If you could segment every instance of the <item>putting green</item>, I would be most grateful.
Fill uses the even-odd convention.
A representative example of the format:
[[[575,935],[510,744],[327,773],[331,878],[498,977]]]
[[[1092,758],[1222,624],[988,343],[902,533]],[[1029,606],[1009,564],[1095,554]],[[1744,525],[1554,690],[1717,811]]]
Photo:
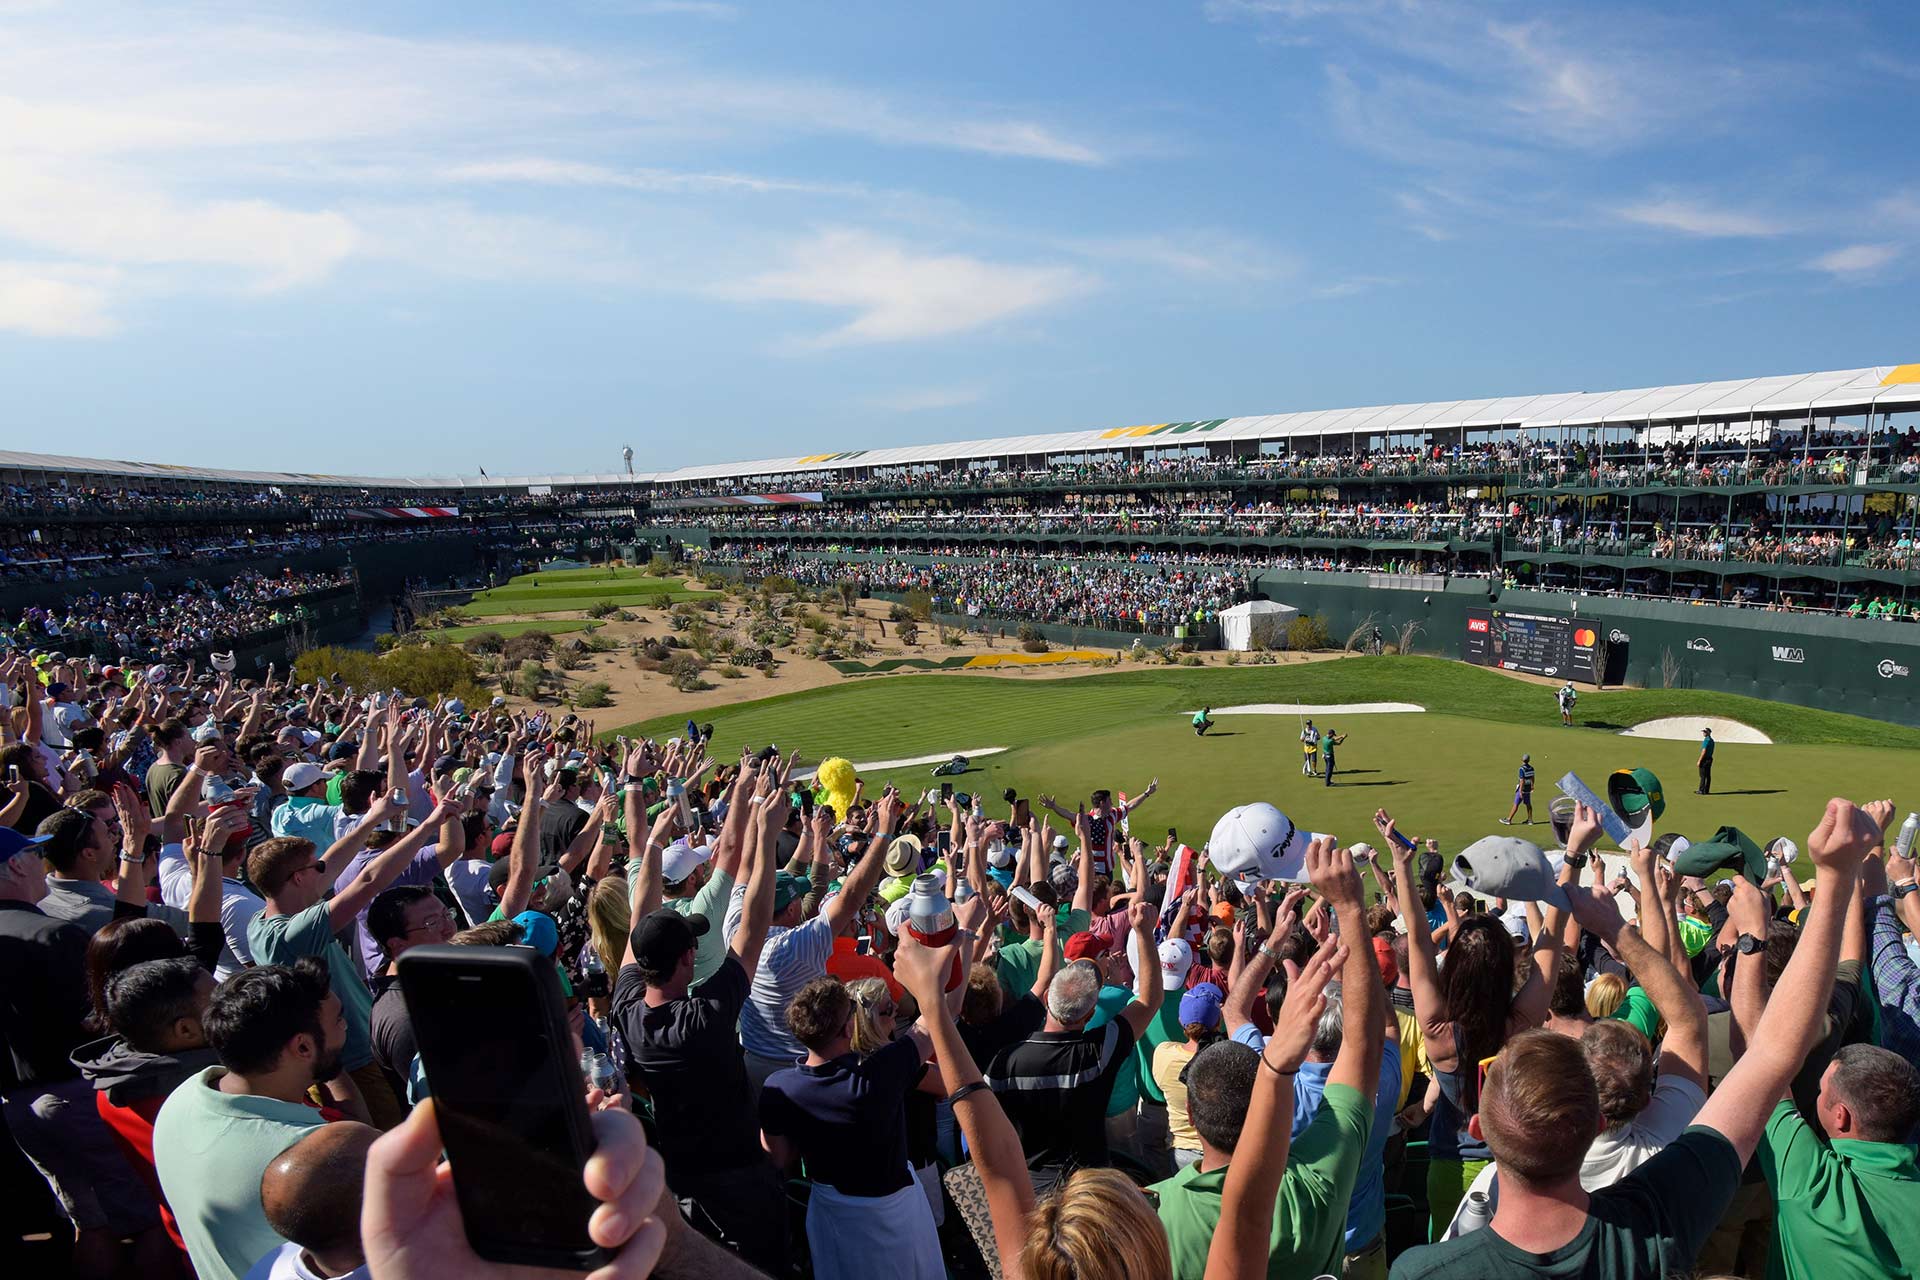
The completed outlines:
[[[1571,769],[1599,789],[1612,769],[1645,765],[1665,783],[1668,807],[1660,828],[1699,838],[1728,823],[1761,840],[1785,833],[1801,844],[1829,795],[1903,798],[1896,785],[1911,778],[1920,731],[1731,696],[1679,690],[1582,693],[1575,728],[1560,727],[1550,690],[1444,660],[1384,656],[1274,668],[1140,671],[1040,682],[932,675],[873,678],[699,713],[716,725],[716,752],[725,760],[743,744],[797,747],[810,763],[829,753],[870,760],[904,758],[986,744],[1009,747],[955,780],[958,789],[997,797],[1009,785],[1025,795],[1053,793],[1069,806],[1098,786],[1135,795],[1157,774],[1162,792],[1139,813],[1137,831],[1157,844],[1171,825],[1191,841],[1203,840],[1220,812],[1259,798],[1276,803],[1303,825],[1351,840],[1370,838],[1372,810],[1387,807],[1412,831],[1437,837],[1450,852],[1495,830],[1510,805],[1519,755],[1531,752],[1538,775],[1535,828],[1516,831],[1550,844],[1545,809],[1556,779]],[[1407,701],[1429,707],[1428,713],[1319,718],[1347,736],[1333,788],[1301,775],[1297,720],[1271,715],[1223,715],[1206,738],[1195,738],[1183,712],[1195,705],[1280,702]],[[1621,738],[1617,730],[1658,714],[1722,714],[1765,729],[1777,745],[1718,747],[1713,797],[1695,797],[1694,744]],[[929,767],[915,766],[868,775],[869,794],[890,780],[912,795],[934,784]],[[627,729],[663,737],[681,732],[685,717],[664,717]]]
[[[616,569],[611,577],[606,569],[552,571],[519,575],[501,586],[477,594],[463,609],[481,616],[585,610],[603,601],[620,606],[651,605],[663,599],[674,602],[711,597],[719,593],[686,588],[682,579],[651,577],[636,569]]]

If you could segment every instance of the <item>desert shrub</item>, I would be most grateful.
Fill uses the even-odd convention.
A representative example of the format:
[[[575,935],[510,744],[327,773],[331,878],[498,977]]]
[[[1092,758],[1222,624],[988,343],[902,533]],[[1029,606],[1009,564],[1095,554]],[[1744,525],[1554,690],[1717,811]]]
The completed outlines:
[[[672,561],[663,555],[655,554],[651,558],[646,566],[646,572],[648,576],[664,578],[673,572],[674,566]]]
[[[582,653],[570,647],[564,646],[557,650],[553,656],[556,665],[563,671],[575,671],[585,668],[588,664],[586,656]]]
[[[832,622],[823,615],[815,613],[807,613],[799,618],[801,626],[817,635],[825,636],[830,634],[834,629]]]
[[[502,653],[508,660],[518,662],[530,659],[543,660],[550,654],[554,645],[553,637],[546,632],[534,630],[508,638],[503,645]]]
[[[696,655],[690,652],[682,651],[676,653],[660,666],[661,673],[668,677],[674,688],[684,692],[691,692],[711,687],[699,678],[706,664]]]
[[[931,620],[932,612],[932,598],[929,593],[922,591],[912,591],[905,594],[905,604],[914,617],[923,621]]]
[[[719,669],[719,674],[728,679],[741,679],[745,677],[746,673],[745,669],[733,663],[729,663]]]
[[[1229,651],[1225,656],[1224,661],[1226,665],[1232,666],[1236,666],[1240,664],[1242,660],[1240,652],[1236,651]]]
[[[602,600],[594,603],[583,611],[586,617],[590,619],[605,619],[618,611],[618,606],[611,600]]]
[[[1049,647],[1048,643],[1044,638],[1036,636],[1035,638],[1021,640],[1020,645],[1023,651],[1030,653],[1043,653],[1048,651]]]
[[[888,613],[888,620],[897,623],[906,621],[914,617],[910,608],[905,603],[896,602],[889,604]]]
[[[919,638],[919,627],[917,622],[910,616],[898,622],[897,631],[898,637],[902,643],[910,646],[917,645]]]
[[[1178,656],[1178,664],[1184,667],[1198,667],[1204,665],[1203,659],[1196,653],[1184,653]]]
[[[537,699],[540,695],[548,675],[543,665],[536,660],[528,659],[522,663],[514,679],[514,691],[524,698]]]
[[[1023,642],[1044,638],[1038,627],[1031,623],[1024,622],[1019,625],[1016,634],[1017,638]]]
[[[507,641],[500,632],[488,631],[470,637],[464,641],[462,647],[471,654],[501,654]]]
[[[1295,616],[1289,623],[1287,631],[1287,646],[1290,650],[1301,651],[1320,650],[1332,647],[1332,638],[1325,618],[1317,614],[1301,614]]]
[[[610,687],[606,682],[593,681],[581,684],[574,694],[574,702],[577,707],[585,709],[601,708],[611,705]]]
[[[360,689],[398,687],[415,696],[455,696],[470,700],[482,694],[474,658],[458,646],[446,644],[415,644],[399,646],[381,655],[329,646],[307,651],[296,658],[293,675],[297,683],[338,674],[343,682]]]
[[[1134,661],[1144,661],[1150,656],[1151,650],[1142,639],[1135,639],[1125,652],[1124,657]]]
[[[761,586],[763,593],[778,594],[798,594],[801,589],[798,583],[790,576],[775,574],[762,579]]]

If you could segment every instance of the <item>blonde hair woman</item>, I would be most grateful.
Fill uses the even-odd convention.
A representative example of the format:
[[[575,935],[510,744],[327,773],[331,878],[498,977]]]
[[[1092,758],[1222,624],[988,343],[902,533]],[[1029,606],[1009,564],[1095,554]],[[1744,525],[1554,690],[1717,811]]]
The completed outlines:
[[[1587,988],[1585,1000],[1589,1014],[1596,1019],[1610,1019],[1624,1002],[1627,992],[1627,984],[1624,978],[1614,973],[1602,973]]]
[[[609,977],[609,991],[627,946],[631,923],[627,881],[623,877],[611,876],[597,882],[588,900],[586,911],[590,945]],[[594,1010],[596,1016],[605,1016],[608,997],[595,995],[592,1002],[601,1006]]]
[[[1055,1194],[1040,1202],[1029,1216],[1026,1239],[1020,1254],[1021,1269],[1027,1280],[1171,1280],[1170,1248],[1158,1214],[1141,1190],[1122,1173],[1111,1169],[1083,1169],[1072,1174]]]

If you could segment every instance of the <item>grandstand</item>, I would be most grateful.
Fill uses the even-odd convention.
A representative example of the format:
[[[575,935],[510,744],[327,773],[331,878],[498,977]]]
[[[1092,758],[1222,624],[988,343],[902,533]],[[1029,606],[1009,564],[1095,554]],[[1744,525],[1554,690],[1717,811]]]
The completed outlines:
[[[845,450],[631,473],[485,477],[383,477],[237,470],[0,452],[0,611],[11,617],[55,590],[125,589],[222,564],[327,570],[351,563],[370,597],[390,596],[419,579],[475,578],[556,555],[596,560],[651,544],[735,573],[855,578],[876,589],[913,579],[964,622],[981,620],[983,602],[1025,601],[1026,620],[1207,639],[1210,609],[1117,608],[1074,583],[1059,609],[993,579],[1030,563],[1100,566],[1128,601],[1141,595],[1127,574],[1216,574],[1344,625],[1416,625],[1413,646],[1470,658],[1474,608],[1536,614],[1600,644],[1532,664],[1639,683],[1694,683],[1810,702],[1853,683],[1852,665],[1903,670],[1915,665],[1878,651],[1917,642],[1892,622],[1920,620],[1914,558],[1920,467],[1920,364],[1592,393],[1580,392],[1193,420],[935,444]],[[1760,639],[1784,627],[1800,639],[1773,661]],[[1886,675],[1866,687],[1901,702]],[[1610,618],[1600,634],[1571,620]],[[1691,634],[1704,619],[1728,634]],[[1811,654],[1840,654],[1831,670]]]

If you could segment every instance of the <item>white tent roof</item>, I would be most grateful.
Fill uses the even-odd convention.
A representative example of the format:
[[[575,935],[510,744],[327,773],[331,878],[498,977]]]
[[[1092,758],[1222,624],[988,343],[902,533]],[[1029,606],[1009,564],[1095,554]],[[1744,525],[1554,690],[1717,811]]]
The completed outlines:
[[[841,471],[1027,456],[1165,448],[1212,443],[1466,429],[1544,430],[1590,426],[1690,426],[1702,420],[1738,422],[1752,417],[1920,408],[1920,363],[1602,392],[1575,392],[1295,412],[848,451],[695,466],[631,475],[616,473],[504,477],[385,477],[231,470],[0,451],[0,468],[140,478],[427,492],[439,489],[519,489],[531,485],[590,487],[777,476],[828,479]]]

